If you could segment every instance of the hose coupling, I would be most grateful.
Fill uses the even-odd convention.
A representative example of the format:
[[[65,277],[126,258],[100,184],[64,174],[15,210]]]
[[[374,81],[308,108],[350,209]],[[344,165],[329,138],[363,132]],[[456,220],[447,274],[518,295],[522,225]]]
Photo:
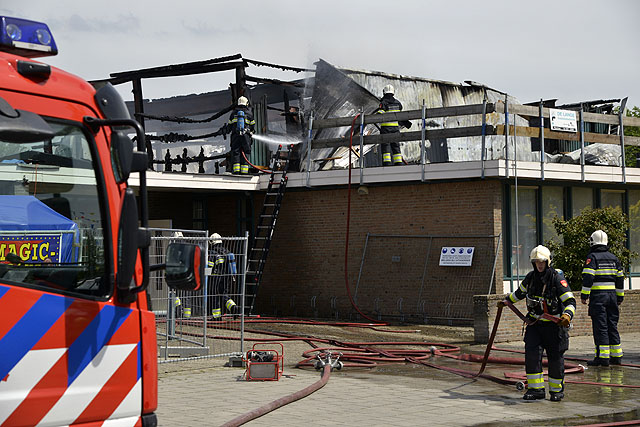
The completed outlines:
[[[315,369],[318,370],[324,369],[325,366],[328,365],[330,366],[332,370],[335,369],[339,370],[343,367],[343,363],[338,360],[343,355],[341,352],[336,355],[338,357],[332,358],[335,354],[330,352],[321,353],[317,354],[316,358],[318,359],[315,364]],[[324,358],[322,357],[324,354]]]

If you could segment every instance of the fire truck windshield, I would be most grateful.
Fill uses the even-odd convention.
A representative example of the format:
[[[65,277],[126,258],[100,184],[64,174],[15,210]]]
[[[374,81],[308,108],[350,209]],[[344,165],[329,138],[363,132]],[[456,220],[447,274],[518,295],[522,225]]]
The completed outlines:
[[[79,293],[86,296],[106,297],[112,292],[106,276],[108,252],[105,247],[103,214],[97,176],[95,172],[92,151],[86,135],[78,123],[48,121],[55,133],[53,139],[20,144],[0,140],[0,280],[63,293]]]

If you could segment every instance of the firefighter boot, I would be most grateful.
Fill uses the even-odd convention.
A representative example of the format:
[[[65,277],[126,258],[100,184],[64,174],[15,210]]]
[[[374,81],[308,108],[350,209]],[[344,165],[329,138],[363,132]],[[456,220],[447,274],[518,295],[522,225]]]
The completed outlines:
[[[537,400],[544,399],[546,395],[544,389],[528,389],[526,393],[523,395],[523,399],[526,400]]]
[[[611,364],[610,363],[609,359],[605,358],[598,357],[594,357],[594,359],[587,362],[588,366],[600,366],[607,367]]]
[[[610,361],[610,365],[621,365],[622,363],[622,357],[611,357]]]
[[[550,392],[550,401],[557,402],[562,400],[564,396],[564,393],[562,392]]]

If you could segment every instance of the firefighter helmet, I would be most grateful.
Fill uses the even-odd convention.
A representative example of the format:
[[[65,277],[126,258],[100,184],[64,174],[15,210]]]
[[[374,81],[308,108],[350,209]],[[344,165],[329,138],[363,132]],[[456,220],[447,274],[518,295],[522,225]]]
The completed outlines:
[[[177,231],[173,233],[172,238],[176,239],[179,238],[184,238],[184,236],[182,232],[181,231]]]
[[[222,243],[222,239],[220,234],[216,233],[212,233],[210,237],[210,242],[215,245],[217,244],[221,244]]]
[[[237,103],[240,106],[247,106],[249,102],[247,98],[243,96],[242,96],[238,98]]]
[[[540,245],[532,249],[531,253],[530,254],[530,258],[531,262],[540,261],[546,261],[549,265],[551,256],[550,251],[547,247]]]
[[[390,94],[392,94],[392,96],[395,92],[394,88],[390,83],[383,88],[383,95]]]
[[[591,246],[598,245],[607,245],[608,243],[608,238],[607,234],[603,231],[602,230],[598,230],[594,232],[593,232],[590,237],[589,242]]]

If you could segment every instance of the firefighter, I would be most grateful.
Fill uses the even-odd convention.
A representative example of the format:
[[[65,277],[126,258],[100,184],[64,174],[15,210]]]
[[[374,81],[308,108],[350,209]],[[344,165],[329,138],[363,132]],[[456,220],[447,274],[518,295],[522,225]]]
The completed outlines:
[[[209,299],[213,318],[220,318],[225,310],[232,315],[237,313],[237,305],[229,295],[231,286],[236,281],[235,276],[237,272],[235,258],[234,254],[226,249],[222,244],[222,239],[219,233],[213,233],[210,237],[210,242],[212,245],[209,256],[208,267],[212,268],[212,283],[209,289]]]
[[[242,96],[238,98],[236,107],[231,113],[227,125],[227,130],[231,135],[232,171],[233,174],[243,174],[245,175],[249,173],[249,166],[245,157],[251,154],[251,135],[254,131],[255,122],[253,115],[248,106],[249,101],[246,97]]]
[[[376,113],[381,114],[393,112],[399,112],[403,109],[401,102],[394,97],[394,87],[390,84],[383,87],[383,96],[380,101],[379,107]],[[400,165],[404,163],[398,142],[381,143],[382,151],[383,166]],[[412,123],[408,121],[397,122],[399,121],[391,121],[389,122],[384,122],[380,124],[380,134],[400,133],[400,125],[410,128]]]
[[[619,317],[619,305],[623,302],[624,296],[623,286],[624,282],[623,273],[619,259],[608,250],[608,236],[603,230],[596,230],[590,237],[590,243],[591,247],[582,271],[583,285],[581,292],[581,303],[589,304],[588,313],[591,318],[595,349],[595,358],[587,363],[592,366],[599,366],[620,365],[623,355],[620,338],[617,328]]]
[[[568,328],[575,313],[575,299],[562,273],[556,270],[550,266],[550,250],[542,245],[536,247],[531,251],[530,258],[534,270],[529,272],[516,290],[506,298],[513,303],[526,298],[527,310],[527,328],[524,336],[525,348],[525,364],[527,379],[527,391],[523,396],[523,400],[536,400],[546,398],[542,365],[543,350],[546,350],[548,362],[548,377],[550,396],[550,401],[561,401],[564,396],[564,352],[568,349],[569,339]],[[558,323],[543,317],[544,312],[559,318]],[[500,301],[497,306],[504,306],[506,302]]]

